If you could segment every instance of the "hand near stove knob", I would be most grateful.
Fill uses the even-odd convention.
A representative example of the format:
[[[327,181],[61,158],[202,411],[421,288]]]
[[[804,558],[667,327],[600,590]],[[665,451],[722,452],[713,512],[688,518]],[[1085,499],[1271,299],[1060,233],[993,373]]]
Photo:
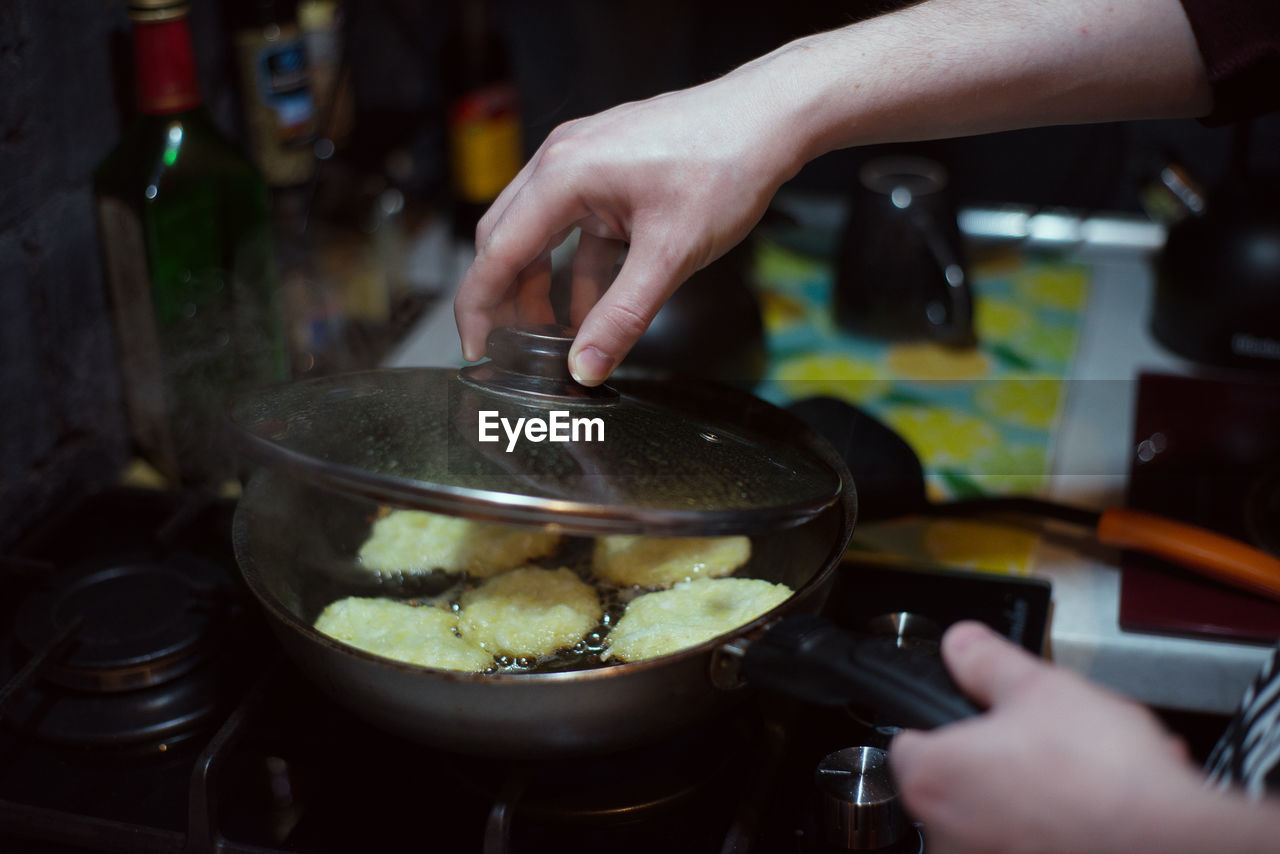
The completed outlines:
[[[908,813],[924,825],[929,854],[1000,854],[1004,852],[1119,854],[1149,852],[1198,854],[1273,850],[1280,835],[1280,804],[1248,802],[1241,794],[1209,790],[1189,760],[1184,743],[1166,731],[1147,709],[1037,659],[978,623],[961,623],[948,630],[942,641],[942,656],[957,684],[988,709],[984,714],[927,733],[907,730],[896,736],[889,749],[889,764]]]

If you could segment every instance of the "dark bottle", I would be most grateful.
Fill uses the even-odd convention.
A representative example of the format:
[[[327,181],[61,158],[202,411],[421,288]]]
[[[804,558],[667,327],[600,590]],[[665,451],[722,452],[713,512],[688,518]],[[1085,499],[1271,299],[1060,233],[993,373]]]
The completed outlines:
[[[456,236],[465,240],[473,239],[477,222],[503,189],[517,174],[523,163],[522,132],[517,90],[510,73],[506,48],[496,28],[485,0],[460,0],[457,21],[446,49],[446,79],[449,92],[448,127],[453,229]]]
[[[193,485],[217,483],[234,473],[222,425],[227,398],[237,390],[288,378],[265,182],[253,164],[219,132],[202,106],[185,3],[172,0],[130,0],[136,64],[137,116],[94,174],[100,226],[116,327],[118,353],[133,433],[139,452],[172,481]]]
[[[253,159],[271,187],[295,187],[308,182],[315,168],[314,146],[318,127],[316,106],[311,87],[309,60],[298,21],[296,0],[233,0],[226,8],[231,21],[241,97]]]

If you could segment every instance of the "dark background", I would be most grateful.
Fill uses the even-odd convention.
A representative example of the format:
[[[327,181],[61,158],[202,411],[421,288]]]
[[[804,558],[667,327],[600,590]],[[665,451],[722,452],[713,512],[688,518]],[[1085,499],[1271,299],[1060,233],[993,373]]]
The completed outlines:
[[[0,0],[0,427],[0,551],[43,513],[87,482],[111,478],[129,454],[94,215],[90,173],[116,140],[131,110],[128,27],[124,0]],[[889,3],[743,0],[541,0],[492,4],[520,91],[529,151],[559,122],[622,102],[704,80],[789,39],[865,16]],[[1208,185],[1225,173],[1232,130],[1204,128],[1192,120],[1051,128],[915,146],[948,163],[959,202],[1019,202],[1089,209],[1138,210],[1133,184],[1151,172],[1162,150],[1175,150]],[[369,170],[385,169],[389,154],[399,153],[398,180],[412,197],[431,205],[443,191],[446,172],[443,141],[444,73],[455,6],[443,0],[362,0],[347,3],[347,53],[358,120],[347,158]],[[233,137],[242,136],[223,10],[218,0],[193,0],[191,18],[206,100],[218,123]],[[810,165],[794,181],[800,188],[843,192],[867,150],[831,154]],[[1280,169],[1277,124],[1273,116],[1255,124],[1254,167]]]

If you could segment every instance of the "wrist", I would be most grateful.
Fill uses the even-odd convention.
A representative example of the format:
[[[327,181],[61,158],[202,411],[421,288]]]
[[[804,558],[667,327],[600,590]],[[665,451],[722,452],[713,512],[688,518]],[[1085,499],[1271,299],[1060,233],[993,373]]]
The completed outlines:
[[[845,146],[852,118],[847,101],[837,94],[842,87],[860,85],[849,80],[845,67],[849,59],[840,55],[831,32],[793,40],[741,68],[737,72],[751,75],[754,79],[749,82],[761,99],[760,112],[771,124],[766,143],[776,152],[774,159],[785,172],[779,183],[791,177],[810,161],[833,150]]]

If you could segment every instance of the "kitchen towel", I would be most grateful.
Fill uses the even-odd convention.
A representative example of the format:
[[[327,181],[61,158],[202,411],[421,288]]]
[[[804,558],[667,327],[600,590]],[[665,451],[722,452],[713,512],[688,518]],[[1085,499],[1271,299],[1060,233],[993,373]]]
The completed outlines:
[[[887,342],[846,333],[834,324],[831,309],[834,272],[831,261],[764,238],[757,242],[753,270],[765,320],[769,368],[756,393],[781,406],[814,395],[833,396],[859,406],[900,433],[921,458],[932,501],[997,494],[1033,494],[1045,488],[1054,438],[1089,290],[1089,267],[1052,255],[997,250],[975,255],[968,271],[975,302],[976,348],[957,351],[925,341]],[[980,521],[936,520],[877,524],[859,529],[854,548],[902,559],[1025,575],[1037,537],[1024,531]]]

